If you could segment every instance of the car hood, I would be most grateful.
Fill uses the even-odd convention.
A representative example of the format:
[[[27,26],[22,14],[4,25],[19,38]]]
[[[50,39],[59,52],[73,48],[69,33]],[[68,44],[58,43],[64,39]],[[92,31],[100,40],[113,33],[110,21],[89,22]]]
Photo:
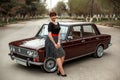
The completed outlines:
[[[22,47],[25,47],[34,49],[38,49],[37,50],[41,48],[45,47],[45,39],[44,38],[40,39],[36,38],[28,41],[24,41],[23,44],[19,45]]]

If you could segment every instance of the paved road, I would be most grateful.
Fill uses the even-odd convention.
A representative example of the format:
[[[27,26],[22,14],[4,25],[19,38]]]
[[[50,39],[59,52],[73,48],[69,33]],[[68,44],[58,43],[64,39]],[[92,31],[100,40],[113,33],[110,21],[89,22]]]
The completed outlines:
[[[10,59],[8,55],[9,51],[8,43],[12,41],[30,37],[34,36],[39,29],[41,24],[48,22],[48,19],[44,19],[40,20],[35,20],[22,22],[15,24],[8,25],[5,27],[0,27],[0,80],[120,80],[120,41],[120,29],[109,27],[97,25],[102,33],[112,34],[112,43],[113,45],[103,52],[105,53],[103,57],[98,59],[99,58],[94,58],[90,56],[85,57],[72,61],[65,63],[64,67],[66,72],[68,75],[68,77],[64,78],[57,76],[56,73],[46,73],[39,68],[38,66],[34,66],[31,68],[29,68],[29,69],[23,66],[17,64]]]

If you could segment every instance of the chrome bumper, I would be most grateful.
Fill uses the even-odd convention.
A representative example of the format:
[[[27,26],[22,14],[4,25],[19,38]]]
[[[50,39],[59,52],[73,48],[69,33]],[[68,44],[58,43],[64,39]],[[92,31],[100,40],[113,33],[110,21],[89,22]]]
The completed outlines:
[[[112,43],[110,43],[109,42],[108,47],[112,46]]]
[[[39,65],[37,66],[43,65],[43,62],[35,62],[28,60],[30,59],[26,60],[22,59],[14,56],[14,55],[9,54],[11,58],[11,59],[16,61],[16,63],[26,66],[30,66],[30,64],[37,65]]]

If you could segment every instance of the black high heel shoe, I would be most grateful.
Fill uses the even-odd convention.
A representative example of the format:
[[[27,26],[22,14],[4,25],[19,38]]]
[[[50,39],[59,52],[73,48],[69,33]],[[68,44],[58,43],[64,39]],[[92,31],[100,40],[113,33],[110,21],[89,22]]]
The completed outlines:
[[[67,74],[62,75],[61,73],[62,78],[63,77],[67,77]]]
[[[56,75],[60,76],[61,75],[60,71],[56,73],[58,74]]]
[[[57,72],[57,74],[58,76],[67,77],[67,74],[62,75],[60,72],[61,71]]]

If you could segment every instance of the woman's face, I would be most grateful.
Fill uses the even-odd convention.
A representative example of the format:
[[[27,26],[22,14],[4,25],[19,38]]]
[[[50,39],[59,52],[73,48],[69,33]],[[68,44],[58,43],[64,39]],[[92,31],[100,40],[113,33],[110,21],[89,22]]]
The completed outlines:
[[[56,21],[56,15],[54,15],[50,17],[52,21]]]

